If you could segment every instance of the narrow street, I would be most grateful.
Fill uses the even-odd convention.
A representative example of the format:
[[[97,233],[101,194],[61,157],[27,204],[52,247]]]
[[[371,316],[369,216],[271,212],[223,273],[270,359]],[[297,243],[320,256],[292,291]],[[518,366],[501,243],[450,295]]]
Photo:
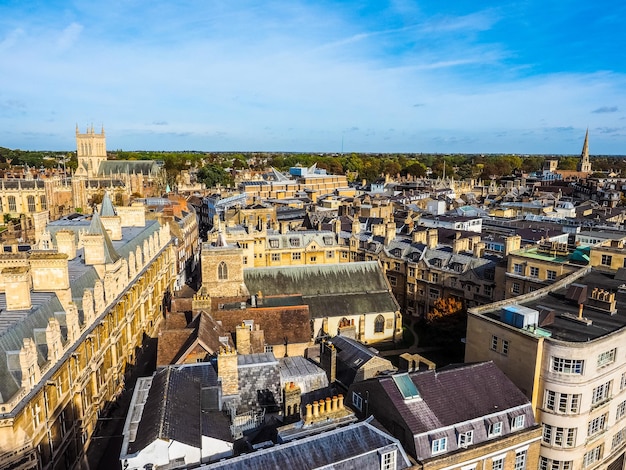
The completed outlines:
[[[152,375],[156,367],[157,339],[149,339],[144,341],[143,350],[137,358],[137,363],[133,368],[124,390],[117,400],[109,409],[108,413],[99,419],[99,425],[87,452],[87,463],[83,470],[121,470],[121,465],[119,459],[123,438],[122,432],[137,378]]]

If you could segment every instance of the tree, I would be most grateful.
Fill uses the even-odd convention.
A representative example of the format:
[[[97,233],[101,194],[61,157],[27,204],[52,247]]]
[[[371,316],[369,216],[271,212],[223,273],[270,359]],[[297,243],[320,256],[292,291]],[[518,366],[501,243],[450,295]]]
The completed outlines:
[[[232,184],[233,180],[230,174],[227,172],[220,166],[216,164],[211,164],[205,166],[198,170],[197,176],[199,180],[205,184],[207,188],[211,188],[218,185],[226,186]]]
[[[462,302],[453,297],[446,297],[444,298],[439,298],[433,302],[432,310],[427,315],[427,323],[431,324],[437,322],[439,322],[444,319],[449,319],[462,312],[463,308]]]

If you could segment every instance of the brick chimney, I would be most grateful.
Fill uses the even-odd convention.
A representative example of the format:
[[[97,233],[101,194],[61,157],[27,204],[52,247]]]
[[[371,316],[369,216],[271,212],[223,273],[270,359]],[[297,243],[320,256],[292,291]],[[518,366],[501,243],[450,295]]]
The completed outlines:
[[[1,273],[4,279],[6,303],[6,308],[8,311],[21,310],[28,310],[32,307],[31,298],[31,278],[29,268],[24,266],[3,268]]]
[[[236,395],[239,393],[237,352],[229,348],[221,348],[218,354],[217,360],[218,370],[218,376],[222,382],[222,392],[223,396]]]
[[[68,260],[71,260],[75,258],[77,253],[76,241],[74,232],[69,230],[62,230],[56,233],[57,248],[58,252],[66,254],[68,256]]]
[[[337,357],[337,351],[334,345],[329,341],[322,341],[320,344],[320,364],[321,368],[325,371],[328,378],[329,384],[335,383],[336,379]]]

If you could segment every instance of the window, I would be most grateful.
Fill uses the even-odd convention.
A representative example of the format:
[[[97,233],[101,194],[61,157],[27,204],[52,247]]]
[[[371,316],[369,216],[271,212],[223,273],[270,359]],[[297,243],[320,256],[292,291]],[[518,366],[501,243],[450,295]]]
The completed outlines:
[[[600,460],[602,456],[602,445],[600,445],[585,454],[583,460],[583,467],[586,467]]]
[[[299,247],[300,245],[300,239],[298,238],[290,238],[289,240],[291,248],[292,247]]]
[[[374,331],[376,333],[383,333],[384,331],[385,320],[383,316],[382,315],[378,315],[375,320]]]
[[[497,337],[492,335],[491,340],[491,344],[490,349],[494,351],[497,351],[498,343],[498,339]]]
[[[582,374],[583,372],[584,360],[580,359],[569,359],[557,357],[553,357],[552,364],[552,368],[553,372],[568,374]]]
[[[616,412],[616,420],[622,419],[626,414],[626,400],[620,403],[617,407]]]
[[[606,422],[607,414],[602,415],[597,417],[588,422],[588,437],[594,436],[602,431],[604,431]]]
[[[515,457],[514,470],[525,470],[526,466],[526,457],[527,451],[525,451],[527,450],[517,451]]]
[[[9,210],[11,212],[15,212],[17,211],[16,204],[16,200],[14,196],[8,196],[8,200]]]
[[[604,402],[606,400],[610,397],[611,381],[603,384],[593,389],[592,398],[592,405],[596,404],[600,402]]]
[[[240,242],[240,244],[241,248],[246,249],[248,248],[248,243],[246,242]]]
[[[472,430],[464,432],[458,434],[458,446],[464,448],[472,444],[473,442],[473,430]]]
[[[415,268],[408,268],[408,276],[411,277],[415,277]]]
[[[226,263],[222,261],[218,266],[218,279],[221,280],[227,280],[228,278],[228,269]]]
[[[245,265],[249,264],[248,263],[248,259],[247,256],[243,256],[242,260],[242,264]]]
[[[492,287],[490,286],[483,286],[484,294],[486,296],[491,298],[492,296]]]
[[[388,278],[389,282],[392,287],[396,287],[397,283],[397,280],[395,276],[388,276]]]
[[[360,411],[362,411],[362,397],[358,394],[355,392],[353,392],[352,397],[352,402],[355,407],[356,408]]]
[[[511,429],[515,430],[523,427],[525,422],[525,417],[524,415],[520,415],[513,418],[511,425]]]
[[[508,355],[509,345],[509,341],[503,339],[502,342],[501,353],[504,355]]]
[[[613,437],[612,444],[612,449],[613,449],[621,445],[626,439],[626,428],[622,428],[621,430],[616,433]]]
[[[513,266],[513,273],[518,274],[523,274],[523,265],[521,264],[515,263]]]
[[[445,452],[447,449],[447,437],[443,437],[438,439],[434,439],[432,442],[432,454],[436,454],[438,453]]]
[[[31,212],[35,212],[36,208],[35,207],[35,197],[31,195],[30,194],[27,198],[28,211]]]
[[[540,455],[539,466],[539,470],[572,470],[573,466],[573,461],[561,461],[549,459]]]
[[[513,292],[511,293],[518,294],[521,292],[520,285],[519,283],[514,283],[513,282],[511,290]]]
[[[490,424],[489,428],[488,437],[492,437],[500,435],[502,432],[502,422],[499,421],[494,423]]]
[[[281,260],[281,256],[280,253],[272,253],[271,256],[271,261],[279,261]]]
[[[332,251],[327,251],[326,253],[326,257],[329,258],[333,258],[334,256],[334,252]]]
[[[301,253],[299,252],[296,252],[292,253],[292,260],[297,261],[297,260],[301,260]]]
[[[311,256],[310,258],[310,262],[316,262],[316,256]]]
[[[552,426],[544,423],[543,428],[543,433],[542,438],[544,443],[548,444],[555,447],[575,447],[576,428],[567,428]]]
[[[270,247],[273,248],[278,248],[279,246],[279,240],[277,239],[270,239],[269,242]]]
[[[396,470],[396,451],[394,450],[392,451],[383,453],[381,456],[381,470]]]
[[[430,288],[429,291],[429,297],[432,299],[438,299],[440,293],[438,289]]]
[[[557,276],[557,272],[553,270],[547,270],[547,280],[553,281],[556,280]]]
[[[2,197],[0,197],[0,213],[4,211],[3,208],[3,204]]]
[[[530,276],[533,277],[539,277],[539,268],[537,267],[530,267]]]
[[[434,283],[438,283],[439,281],[439,274],[437,273],[432,273],[432,282]]]
[[[626,372],[623,372],[621,376],[620,386],[620,390],[623,390],[625,387],[626,389]]]
[[[266,344],[264,348],[264,352],[267,353],[273,353],[273,345],[268,345]]]
[[[614,347],[614,349],[607,351],[604,352],[598,355],[597,364],[598,368],[600,368],[608,365],[614,362],[615,360],[616,353],[616,349]]]
[[[504,468],[504,457],[499,457],[497,458],[493,458],[492,463],[492,470],[503,470]]]
[[[580,398],[580,394],[566,394],[560,393],[550,390],[546,390],[544,401],[544,407],[548,410],[561,413],[577,413],[579,408]]]
[[[601,257],[601,265],[607,266],[611,266],[612,262],[612,256],[610,255],[604,255],[604,253]]]

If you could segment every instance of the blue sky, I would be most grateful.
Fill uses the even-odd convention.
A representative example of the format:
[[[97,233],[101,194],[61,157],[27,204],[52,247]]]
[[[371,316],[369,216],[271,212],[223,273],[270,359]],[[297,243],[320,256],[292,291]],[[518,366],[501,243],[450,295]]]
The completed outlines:
[[[74,150],[74,128],[105,125],[108,149],[147,150],[378,152],[450,152],[580,154],[585,131],[589,127],[591,154],[626,154],[626,3],[619,1],[426,1],[292,0],[246,1],[178,0],[42,1],[0,0],[0,146],[33,150]]]

